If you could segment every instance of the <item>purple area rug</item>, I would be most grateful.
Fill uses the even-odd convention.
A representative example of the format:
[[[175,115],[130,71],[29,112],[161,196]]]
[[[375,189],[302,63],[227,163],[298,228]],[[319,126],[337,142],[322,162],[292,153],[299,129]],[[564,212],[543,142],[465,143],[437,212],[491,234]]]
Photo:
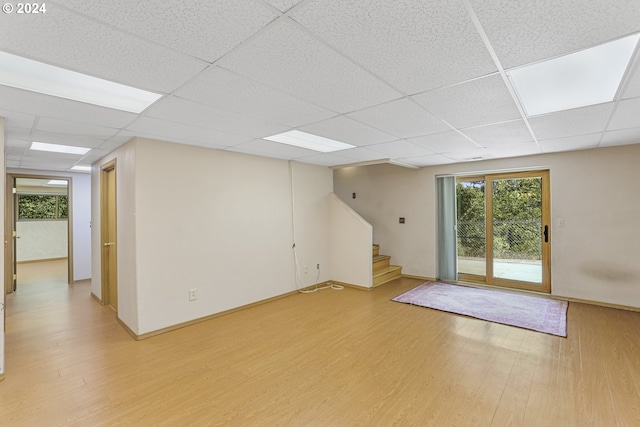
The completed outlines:
[[[551,299],[496,290],[483,289],[435,282],[427,282],[411,290],[392,299],[393,301],[415,305],[468,316],[498,323],[520,327],[559,336],[566,337],[566,317],[568,302]]]

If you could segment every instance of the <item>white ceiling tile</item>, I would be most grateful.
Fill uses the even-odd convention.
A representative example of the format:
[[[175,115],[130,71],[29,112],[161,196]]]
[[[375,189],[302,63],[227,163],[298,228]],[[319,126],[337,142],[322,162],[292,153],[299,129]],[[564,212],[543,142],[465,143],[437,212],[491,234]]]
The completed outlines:
[[[315,151],[293,146],[261,139],[254,140],[227,148],[230,151],[240,152],[248,154],[265,156],[286,159],[290,160],[302,157],[314,155],[318,153]]]
[[[30,140],[31,131],[29,129],[15,128],[8,128],[6,129],[5,130],[5,136],[7,139],[11,139]]]
[[[21,162],[20,161],[20,160],[7,159],[5,164],[6,168],[19,168]]]
[[[300,100],[285,93],[226,70],[214,66],[206,70],[184,86],[175,92],[177,96],[221,109],[251,116],[269,122],[295,127],[329,118],[336,115],[336,113]]]
[[[539,142],[543,152],[547,153],[595,148],[598,144],[603,133],[601,133],[582,135],[564,138],[544,140],[540,141]]]
[[[434,152],[422,147],[417,146],[417,145],[406,140],[400,140],[396,141],[368,146],[366,147],[372,150],[377,151],[391,158],[401,158],[423,156],[432,155]]]
[[[627,99],[630,98],[640,97],[640,55],[637,55],[636,58],[635,63],[632,74],[629,78],[628,82],[623,94],[623,98]]]
[[[433,155],[419,156],[400,159],[400,161],[417,166],[433,166],[447,164],[455,163],[455,160],[449,158],[443,155],[437,154],[431,154]]]
[[[488,153],[486,148],[476,148],[478,149],[471,150],[459,151],[443,154],[443,156],[447,158],[452,162],[466,162],[483,160],[493,158],[493,156]]]
[[[274,23],[256,37],[250,40],[240,48],[221,59],[217,65],[279,89],[308,102],[336,111],[345,113],[399,98],[400,94],[309,35],[288,19],[283,19]]]
[[[565,54],[632,33],[640,30],[640,2],[625,0],[565,0],[559,1],[469,0],[502,65],[507,68]]]
[[[36,150],[29,149],[25,151],[23,161],[37,162],[41,162],[45,163],[50,160],[53,161],[76,161],[80,159],[82,155],[69,154],[65,153],[56,153],[40,151]]]
[[[61,133],[75,135],[91,136],[97,139],[107,139],[113,136],[117,133],[118,129],[82,123],[78,122],[74,122],[43,117],[39,119],[36,128],[37,130],[55,133]]]
[[[437,133],[451,129],[446,124],[429,113],[415,103],[405,98],[394,101],[348,114],[349,117],[369,125],[399,138],[407,138]]]
[[[237,135],[248,136],[252,138],[259,138],[283,132],[290,128],[284,126],[265,122],[244,115],[207,106],[180,98],[172,96],[158,102],[143,115],[169,121]]]
[[[50,132],[40,131],[33,131],[30,136],[30,140],[48,143],[93,148],[100,146],[104,141],[104,139],[100,139],[89,136]]]
[[[90,164],[100,159],[110,153],[110,151],[99,149],[94,149],[90,151],[90,152],[77,162],[79,164]]]
[[[334,153],[337,155],[351,159],[353,163],[357,162],[361,162],[384,159],[388,159],[388,156],[376,151],[369,149],[369,147],[357,147],[352,149],[342,150]]]
[[[526,142],[510,145],[498,146],[490,147],[482,149],[483,153],[481,154],[485,159],[515,157],[531,155],[541,154],[542,152],[539,146],[534,142]]]
[[[390,1],[386,0],[358,0],[346,2],[342,0],[312,0],[293,11],[290,16],[375,74],[407,94],[412,94],[448,85],[495,72],[496,67],[460,1],[416,0]]]
[[[607,130],[614,130],[638,127],[640,127],[640,98],[634,98],[620,101],[614,113]]]
[[[525,142],[533,141],[533,138],[523,119],[514,121],[491,125],[464,129],[461,131],[466,135],[480,145],[484,147],[507,145]]]
[[[392,141],[397,138],[344,116],[340,116],[302,127],[298,130],[358,146],[361,146]]]
[[[5,146],[5,158],[8,159],[12,158],[15,159],[16,157],[21,158],[24,153],[24,148],[14,147]]]
[[[165,120],[147,117],[142,117],[126,129],[130,133],[124,132],[121,135],[142,136],[173,142],[206,146],[224,147],[238,144],[250,140],[251,138],[188,125],[176,123]]]
[[[440,134],[424,136],[410,139],[409,141],[419,146],[439,154],[455,152],[464,152],[472,150],[477,150],[479,147],[457,132],[452,131],[440,133]]]
[[[640,143],[640,127],[636,128],[612,131],[609,131],[604,134],[601,141],[600,146],[610,146],[621,145],[636,144]]]
[[[0,108],[2,109],[74,122],[93,124],[108,127],[123,127],[136,118],[136,114],[93,105],[18,89],[0,85]],[[11,114],[8,119],[11,120]]]
[[[537,140],[554,139],[572,136],[603,132],[613,109],[615,103],[608,103],[563,111],[540,116],[533,117],[528,119]]]
[[[50,170],[66,170],[73,166],[76,163],[72,160],[56,160],[52,159],[48,160],[42,159],[44,161],[40,161],[22,160],[20,163],[20,168],[23,169]]]
[[[89,2],[82,0],[58,0],[58,2],[95,19],[105,22],[118,28],[207,61],[212,62],[238,45],[277,17],[278,15],[257,2],[245,0],[211,0],[207,1],[193,0],[168,1],[164,0],[147,0],[143,2],[132,2],[128,0],[112,0],[108,2]]]
[[[5,128],[15,128],[32,129],[36,116],[29,114],[21,113],[13,111],[3,110],[0,109],[0,117],[5,117],[5,122],[4,124]]]
[[[282,12],[285,12],[289,10],[293,7],[301,2],[301,0],[266,0],[268,3],[275,7]]]
[[[480,156],[487,158],[517,156],[539,153],[541,148],[532,141],[514,104],[463,7],[473,5],[504,67],[542,59],[640,31],[640,3],[627,0],[559,0],[555,2],[540,0],[400,0],[392,2],[385,0],[224,0],[171,2],[167,0],[95,2],[61,0],[47,5],[47,15],[21,17],[0,13],[0,50],[138,87],[172,94],[140,115],[0,86],[0,116],[4,116],[7,165],[62,171],[78,162],[93,162],[136,136],[331,166],[387,158],[421,166],[457,162]],[[591,148],[601,136],[600,146],[640,143],[640,61],[638,57],[614,117],[612,103],[529,118],[532,127],[546,152]],[[255,139],[294,128],[357,145],[355,149],[326,154]],[[95,147],[86,157],[62,159],[47,153],[32,153],[27,149],[32,140]],[[466,134],[454,133],[441,119],[448,122]],[[206,62],[224,55],[214,66]],[[609,131],[603,134],[611,117]]]
[[[0,49],[12,53],[120,83],[158,92],[169,93],[204,69],[207,63],[174,51],[115,29],[109,25],[102,24],[61,7],[50,7],[45,14],[31,16],[27,19],[16,19],[17,15],[0,14]]]
[[[23,150],[30,146],[31,142],[27,140],[15,139],[11,139],[7,138],[5,141],[5,147],[19,148]]]
[[[130,132],[120,132],[120,134],[116,137],[103,142],[98,148],[105,151],[110,152],[116,149],[130,141],[133,137]]]
[[[325,153],[326,154],[319,154],[311,156],[300,158],[296,160],[304,163],[309,163],[324,166],[336,166],[354,163],[353,160],[345,157],[343,157],[338,155]]]
[[[498,74],[414,96],[413,99],[433,113],[457,128],[463,128],[501,122],[521,118],[520,113],[502,78]]]

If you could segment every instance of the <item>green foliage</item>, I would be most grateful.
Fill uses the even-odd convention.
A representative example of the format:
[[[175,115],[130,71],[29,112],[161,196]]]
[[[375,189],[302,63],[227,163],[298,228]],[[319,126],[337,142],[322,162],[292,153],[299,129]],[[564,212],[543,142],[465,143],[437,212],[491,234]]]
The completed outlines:
[[[18,219],[56,219],[56,196],[40,195],[20,195],[19,198]]]
[[[492,191],[493,201],[493,215],[494,221],[517,220],[529,220],[536,219],[541,217],[542,209],[541,205],[542,199],[542,193],[541,182],[539,178],[521,178],[519,179],[509,179],[493,181]]]
[[[68,197],[66,196],[58,196],[58,218],[68,218]]]
[[[486,256],[485,233],[486,228],[485,219],[485,185],[484,181],[476,181],[472,182],[464,182],[456,184],[457,210],[458,236],[458,256],[483,258]]]
[[[22,194],[18,196],[18,219],[23,220],[46,219],[68,218],[68,196],[44,195]]]
[[[540,178],[518,178],[492,181],[493,258],[504,259],[541,259],[540,227],[540,220],[542,212],[542,191]],[[458,255],[484,258],[486,254],[485,241],[485,183],[482,181],[458,183],[456,187],[458,231]]]
[[[458,221],[466,221],[485,222],[485,185],[484,181],[475,181],[473,182],[461,182],[456,185],[456,189],[457,215]]]

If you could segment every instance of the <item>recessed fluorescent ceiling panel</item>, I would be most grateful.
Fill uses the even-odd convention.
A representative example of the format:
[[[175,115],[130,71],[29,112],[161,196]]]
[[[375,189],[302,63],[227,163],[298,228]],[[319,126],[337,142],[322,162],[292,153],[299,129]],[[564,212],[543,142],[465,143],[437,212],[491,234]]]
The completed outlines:
[[[83,147],[62,145],[39,142],[34,141],[30,147],[32,150],[52,152],[59,153],[80,155],[84,155],[92,149]]]
[[[614,98],[638,42],[640,35],[636,34],[615,41],[546,61],[510,70],[508,74],[516,89],[528,116],[533,116],[612,101]]]
[[[106,107],[135,113],[139,113],[159,99],[162,95],[127,86],[21,57],[4,52],[0,52],[0,84],[26,90]]]
[[[72,167],[71,166],[71,170],[75,171],[90,172],[91,170],[91,166],[88,166],[76,165]]]
[[[295,130],[290,131],[263,138],[270,141],[272,141],[308,149],[325,153],[353,148],[356,146],[319,136]]]

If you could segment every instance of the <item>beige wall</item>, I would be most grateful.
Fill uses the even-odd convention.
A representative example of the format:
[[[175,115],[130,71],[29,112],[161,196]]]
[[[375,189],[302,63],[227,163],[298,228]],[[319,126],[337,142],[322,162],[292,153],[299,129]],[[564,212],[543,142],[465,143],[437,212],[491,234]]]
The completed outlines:
[[[96,297],[101,298],[101,253],[102,247],[100,221],[100,167],[115,159],[116,163],[117,217],[118,299],[118,316],[132,331],[137,331],[139,323],[138,312],[135,221],[136,217],[135,182],[135,167],[136,143],[133,141],[119,148],[92,166],[91,192],[92,271],[91,290]]]
[[[373,287],[372,230],[372,226],[333,192],[330,199],[331,266],[332,280],[368,288]]]
[[[436,238],[435,177],[439,175],[539,168],[549,168],[551,177],[552,257],[552,293],[556,295],[640,308],[640,266],[637,247],[640,240],[640,169],[637,164],[640,157],[640,144],[634,145],[525,157],[439,166],[412,170],[389,165],[380,165],[335,170],[334,175],[334,191],[374,226],[374,242],[380,243],[384,253],[391,255],[395,264],[403,265],[403,273],[427,277],[436,277]],[[557,227],[559,219],[565,219],[565,227]],[[400,216],[406,217],[406,224],[397,223]],[[353,192],[357,193],[357,199],[350,198]]]
[[[327,168],[210,149],[136,138],[94,166],[93,176],[98,177],[99,165],[117,159],[119,318],[136,333],[143,334],[290,292],[296,289],[292,246],[293,242],[292,216],[295,211],[296,243],[301,266],[309,266],[306,281],[315,282],[316,264],[321,264],[320,281],[328,280],[329,218],[325,200],[332,189],[332,173]],[[99,183],[94,179],[94,268],[93,293],[100,296],[99,270]],[[197,288],[198,300],[188,301],[190,288]],[[292,210],[292,193],[296,204]]]
[[[316,284],[332,279],[330,261],[330,238],[328,231],[330,226],[329,213],[329,195],[333,190],[333,179],[331,169],[297,162],[289,162],[293,192],[294,210],[295,240],[299,271],[298,288]],[[319,263],[320,269],[316,269]]]
[[[4,178],[1,186],[0,187],[0,211],[4,213],[5,207],[5,181],[6,177],[5,170],[5,161],[4,154],[5,142],[4,137],[5,133],[4,126],[4,118],[0,117],[0,172]],[[0,380],[4,378],[4,367],[5,347],[4,349],[5,333],[5,315],[4,311],[5,307],[5,291],[3,285],[3,290],[0,294]],[[2,270],[4,273],[4,245],[0,245],[0,258],[2,265]]]

